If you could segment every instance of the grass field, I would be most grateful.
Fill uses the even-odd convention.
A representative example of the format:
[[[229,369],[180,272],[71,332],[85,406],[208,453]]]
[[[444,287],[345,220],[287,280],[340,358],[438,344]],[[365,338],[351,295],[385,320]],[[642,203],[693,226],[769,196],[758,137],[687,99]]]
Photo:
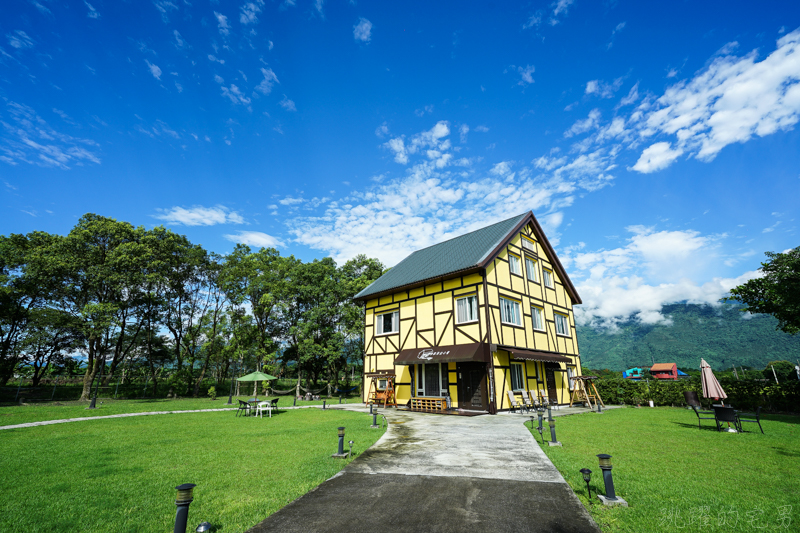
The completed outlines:
[[[556,418],[557,436],[564,448],[543,445],[543,449],[605,532],[639,532],[696,531],[713,532],[800,531],[800,417],[769,415],[762,422],[765,434],[761,434],[756,424],[745,424],[745,434],[718,433],[712,421],[705,421],[700,431],[693,411],[675,408],[628,408],[605,411],[602,415],[591,413]],[[612,454],[613,476],[617,495],[628,501],[630,508],[605,508],[596,497],[597,490],[604,494],[602,475],[596,456],[600,453]],[[592,470],[592,498],[587,500],[587,489],[579,470],[584,467]],[[549,441],[549,428],[545,427],[545,437]],[[535,438],[539,439],[538,431],[533,431]]]
[[[23,406],[17,405],[0,406],[0,426],[48,420],[65,419],[151,411],[168,411],[230,408],[238,406],[238,398],[245,401],[253,396],[234,397],[232,406],[227,405],[228,395],[212,400],[207,398],[155,399],[115,400],[101,397],[96,403],[96,409],[91,410],[87,409],[89,402],[72,401],[68,402],[51,402],[31,403]],[[297,401],[296,406],[321,405],[324,401],[333,406],[338,404],[338,398],[329,399],[325,398],[315,401]],[[279,402],[279,407],[292,406],[293,397],[289,396],[281,396]],[[346,403],[359,403],[359,397],[345,399]],[[259,397],[259,400],[272,399],[276,397]]]
[[[0,531],[51,532],[172,532],[175,510],[175,486],[187,482],[197,484],[189,517],[190,531],[204,519],[214,525],[217,532],[242,532],[330,477],[350,461],[330,458],[337,448],[337,427],[346,426],[346,440],[354,440],[354,456],[373,444],[384,431],[370,428],[371,418],[365,414],[337,410],[301,409],[281,412],[270,418],[237,417],[230,411],[120,418],[0,431]]]

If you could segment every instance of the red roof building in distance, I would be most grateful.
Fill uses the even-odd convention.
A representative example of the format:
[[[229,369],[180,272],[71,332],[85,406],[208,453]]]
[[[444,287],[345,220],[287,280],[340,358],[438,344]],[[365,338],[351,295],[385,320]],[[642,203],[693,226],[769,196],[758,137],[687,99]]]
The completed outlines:
[[[650,369],[650,374],[655,378],[661,380],[678,380],[678,372],[676,363],[661,363],[653,365]]]

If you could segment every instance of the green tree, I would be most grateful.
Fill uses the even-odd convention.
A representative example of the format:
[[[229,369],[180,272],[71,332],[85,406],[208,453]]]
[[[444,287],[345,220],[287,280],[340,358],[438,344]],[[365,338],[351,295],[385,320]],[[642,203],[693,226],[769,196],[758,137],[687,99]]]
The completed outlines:
[[[762,373],[765,378],[771,381],[777,377],[779,383],[796,382],[798,378],[795,368],[795,364],[791,362],[782,360],[768,362]]]
[[[800,246],[783,253],[766,252],[765,254],[769,259],[759,270],[763,273],[763,277],[752,279],[730,290],[730,296],[722,299],[724,301],[738,301],[746,306],[742,309],[754,313],[763,313],[772,315],[778,319],[778,329],[793,335],[800,332]]]
[[[7,236],[0,236],[0,385],[5,385],[12,376],[17,365],[22,359],[20,349],[25,339],[28,327],[37,310],[45,308],[63,284],[60,276],[43,267],[42,261],[36,259],[46,257],[46,253],[61,237],[43,232],[33,232],[26,235],[14,234]]]

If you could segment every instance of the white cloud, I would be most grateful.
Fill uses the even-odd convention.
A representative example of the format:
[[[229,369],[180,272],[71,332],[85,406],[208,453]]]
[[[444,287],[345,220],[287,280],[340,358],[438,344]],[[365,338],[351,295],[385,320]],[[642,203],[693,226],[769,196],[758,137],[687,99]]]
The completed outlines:
[[[260,248],[283,246],[283,242],[277,238],[262,232],[250,231],[241,231],[236,234],[227,234],[223,236],[230,241]]]
[[[173,2],[169,0],[157,0],[152,3],[161,14],[162,20],[165,23],[169,21],[169,15],[171,11],[178,9],[177,5]]]
[[[296,111],[296,107],[295,103],[291,100],[285,95],[284,95],[282,100],[279,103],[279,105],[288,111]]]
[[[627,23],[623,21],[616,26],[614,30],[612,30],[612,34],[609,42],[607,45],[607,49],[608,49],[612,48],[614,40],[615,35],[625,28],[626,24]]]
[[[178,49],[182,49],[187,47],[187,44],[178,31],[179,30],[175,30],[174,29],[173,34],[175,41],[174,45]]]
[[[580,324],[614,328],[618,323],[631,317],[648,324],[669,323],[669,318],[661,313],[664,305],[686,301],[690,303],[714,305],[733,287],[757,275],[757,272],[748,272],[735,279],[713,278],[710,282],[702,283],[724,257],[719,250],[723,235],[702,235],[694,230],[672,231],[658,231],[644,226],[632,226],[626,229],[632,234],[624,247],[577,253],[567,250],[561,257],[574,281],[584,304],[575,308],[576,318]]]
[[[520,80],[517,85],[524,86],[534,83],[532,75],[535,70],[535,67],[531,65],[527,65],[524,67],[517,67],[516,69],[520,76]]]
[[[225,36],[229,35],[231,26],[229,24],[226,16],[214,11],[214,14],[218,22],[218,28],[221,35]]]
[[[461,143],[465,143],[467,141],[467,137],[468,133],[470,130],[469,126],[465,124],[462,124],[459,128],[460,139]]]
[[[574,2],[574,0],[557,0],[550,6],[554,8],[553,9],[552,15],[549,21],[549,24],[554,26],[560,22],[558,18],[562,13],[565,17],[569,8]]]
[[[387,122],[383,122],[380,126],[377,127],[375,131],[375,135],[380,138],[383,138],[389,134],[389,130]]]
[[[161,74],[162,74],[162,70],[156,65],[151,63],[147,60],[145,60],[148,66],[150,72],[153,76],[155,78],[159,80],[160,80]]]
[[[95,19],[99,19],[100,15],[93,6],[86,1],[84,0],[84,2],[89,11],[88,10],[87,17],[90,18]]]
[[[21,49],[30,48],[34,46],[34,42],[28,35],[25,31],[19,30],[13,32],[6,35],[10,46],[17,49]]]
[[[242,216],[236,212],[232,212],[226,207],[218,205],[213,207],[195,206],[188,208],[176,206],[169,209],[157,209],[161,214],[157,215],[153,215],[153,217],[171,224],[176,224],[188,226],[210,226],[220,224],[243,224],[244,220]]]
[[[606,83],[601,80],[592,80],[586,83],[585,95],[595,94],[603,98],[612,98],[617,90],[621,87],[624,78],[616,78],[613,83],[609,84]]]
[[[688,151],[700,161],[710,161],[728,144],[746,142],[754,136],[766,136],[781,130],[790,130],[800,118],[800,28],[784,36],[777,41],[777,49],[759,63],[756,50],[743,57],[728,55],[734,46],[723,47],[711,64],[692,79],[680,82],[668,88],[663,96],[652,102],[644,102],[639,109],[642,116],[641,135],[647,137],[662,134],[676,136],[677,150]]]
[[[371,38],[372,23],[368,19],[361,17],[356,25],[354,25],[353,34],[356,41],[366,42],[370,42]]]
[[[489,128],[483,125],[480,125],[476,127],[475,126],[474,131],[479,132],[488,132],[489,130]]]
[[[314,0],[314,6],[316,10],[320,15],[320,16],[324,17],[323,8],[323,6],[324,0]],[[294,3],[293,1],[292,4]]]
[[[225,60],[217,58],[215,55],[209,54],[208,57],[209,60],[213,62],[217,62],[221,64],[225,64]]]
[[[73,137],[59,132],[54,129],[29,106],[6,100],[6,117],[0,121],[0,160],[14,167],[20,163],[33,164],[44,167],[52,167],[67,169],[74,165],[80,166],[91,163],[99,164],[100,160],[96,152],[99,148],[99,144],[92,140]]]
[[[224,79],[220,76],[219,75],[215,75],[214,78],[215,82],[219,83],[217,84],[222,84],[224,83]]]
[[[450,148],[450,140],[440,140],[450,135],[449,123],[445,121],[439,121],[431,130],[415,135],[409,139],[408,145],[403,137],[392,138],[383,145],[395,153],[395,161],[401,164],[407,164],[409,160],[409,154],[415,154],[425,150],[426,154],[431,151],[437,152],[441,154]]]
[[[427,105],[425,106],[421,109],[416,109],[414,113],[417,117],[422,117],[433,112],[434,108],[435,107],[431,104],[432,105]]]
[[[683,154],[683,150],[679,148],[672,150],[670,142],[658,142],[645,149],[632,169],[642,173],[651,173],[668,167],[676,159]]]
[[[637,82],[630,90],[626,97],[621,99],[619,105],[620,107],[633,104],[638,100],[639,96],[638,90],[639,82]]]
[[[272,69],[261,68],[261,71],[264,77],[264,78],[255,89],[257,91],[262,93],[266,95],[270,93],[275,83],[280,83],[276,75]]]
[[[541,11],[537,11],[529,17],[529,19],[523,24],[522,29],[529,29],[534,27],[538,27],[542,21],[543,15]]]
[[[224,84],[221,88],[221,94],[226,97],[230,99],[233,104],[248,105],[251,103],[251,99],[245,96],[239,88],[235,84],[231,84],[230,87],[225,87]]]
[[[264,4],[264,0],[256,0],[252,2],[246,2],[240,9],[240,23],[247,25],[248,24],[254,24],[258,22],[257,16],[261,11]]]
[[[579,134],[584,133],[590,130],[598,127],[599,121],[601,114],[598,109],[592,109],[587,118],[583,120],[576,121],[571,128],[564,133],[565,138],[569,138]]]

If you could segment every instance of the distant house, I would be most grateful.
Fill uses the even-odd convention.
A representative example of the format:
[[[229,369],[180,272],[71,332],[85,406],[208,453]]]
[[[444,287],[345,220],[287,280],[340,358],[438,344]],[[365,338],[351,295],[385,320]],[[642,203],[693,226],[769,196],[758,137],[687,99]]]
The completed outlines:
[[[655,378],[661,380],[678,380],[678,371],[676,363],[661,363],[653,365],[650,369],[650,374]]]
[[[364,305],[365,383],[376,382],[376,397],[393,387],[397,403],[423,408],[445,405],[462,410],[494,413],[509,409],[509,392],[520,400],[522,391],[547,397],[561,404],[569,402],[574,377],[582,375],[573,309],[581,300],[534,215],[528,212],[426,248],[413,253],[354,297]],[[363,401],[372,401],[365,385]]]
[[[639,380],[645,377],[644,374],[644,369],[638,367],[634,367],[627,370],[623,371],[623,379]]]

